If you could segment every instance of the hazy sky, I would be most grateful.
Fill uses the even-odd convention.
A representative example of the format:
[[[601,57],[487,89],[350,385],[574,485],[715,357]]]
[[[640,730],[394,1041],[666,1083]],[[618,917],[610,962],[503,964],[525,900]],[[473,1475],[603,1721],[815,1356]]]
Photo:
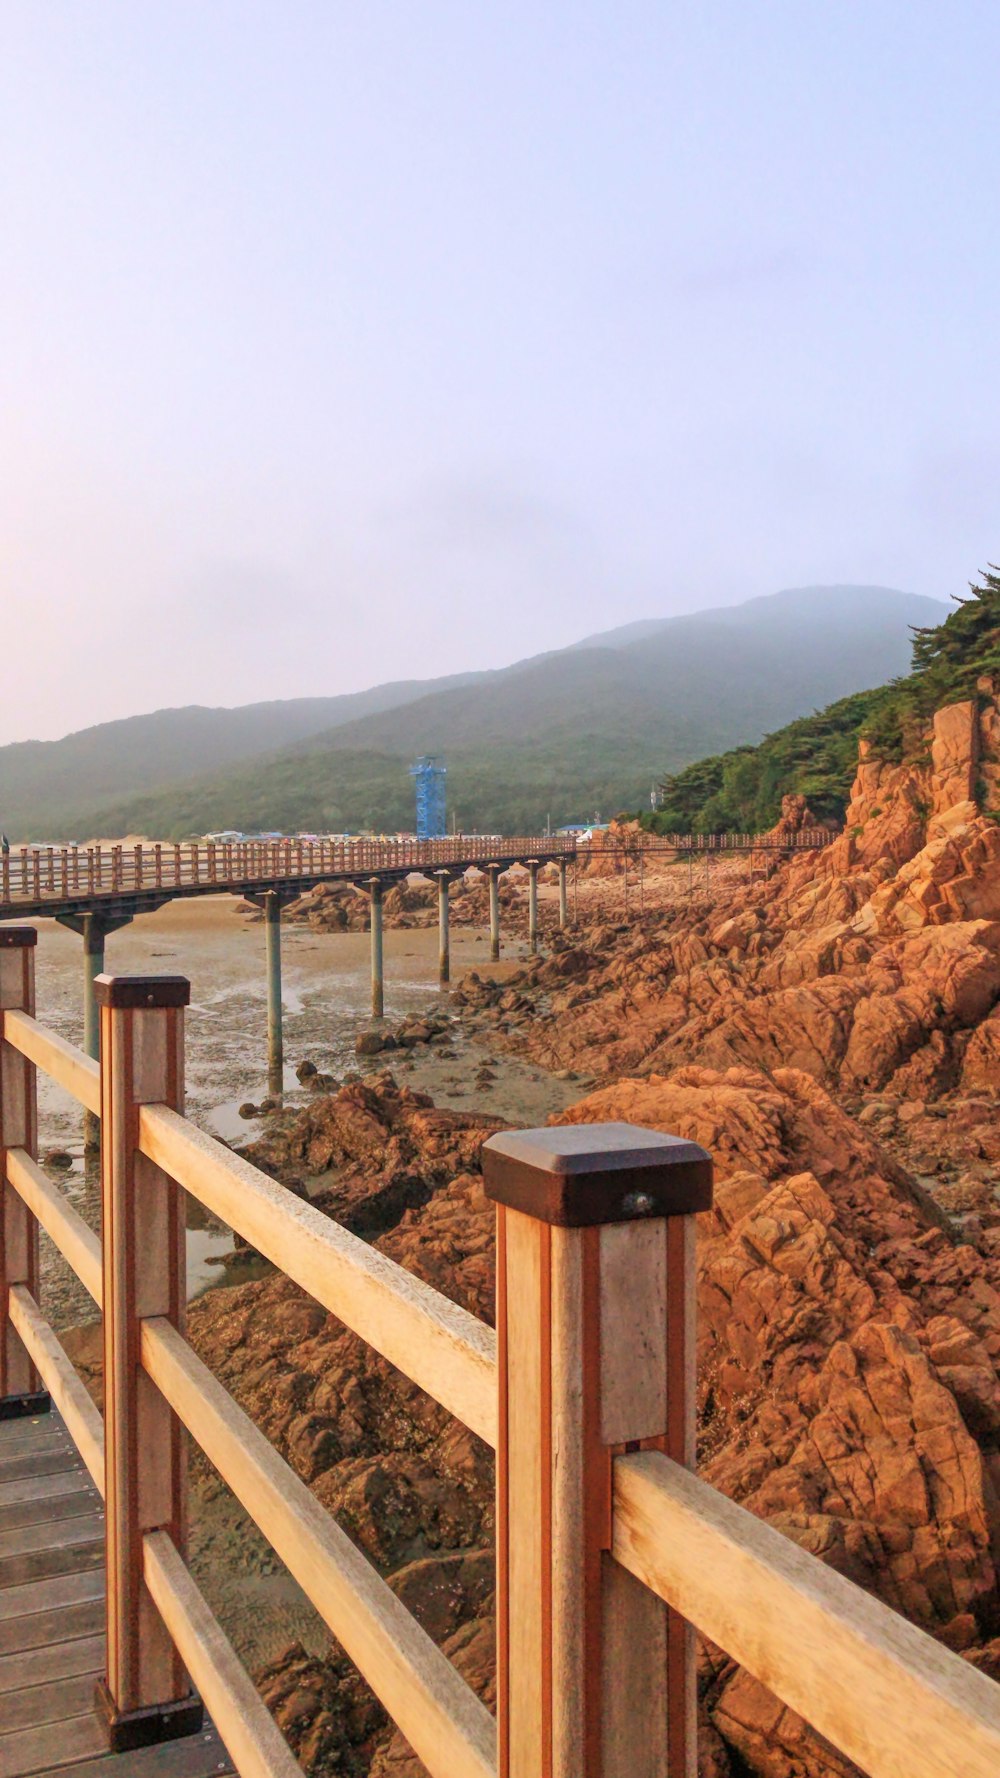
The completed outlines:
[[[1000,554],[998,376],[1000,7],[992,0],[324,0],[0,0],[0,740],[40,737],[158,705],[333,693],[385,679],[497,665],[612,624],[818,581],[873,581],[945,597]]]

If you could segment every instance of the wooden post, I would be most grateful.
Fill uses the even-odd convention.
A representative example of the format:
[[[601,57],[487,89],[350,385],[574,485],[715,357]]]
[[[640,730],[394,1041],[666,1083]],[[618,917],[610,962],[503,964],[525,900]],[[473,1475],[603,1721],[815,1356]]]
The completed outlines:
[[[0,1420],[47,1410],[50,1402],[25,1349],[8,1316],[9,1290],[13,1284],[23,1284],[37,1300],[39,1272],[38,1223],[18,1193],[7,1182],[7,1149],[22,1148],[34,1159],[37,1153],[36,1068],[3,1039],[2,1021],[6,1012],[18,1010],[34,1015],[34,965],[37,930],[29,927],[0,927]]]
[[[101,1019],[102,1180],[107,1653],[105,1679],[98,1685],[98,1702],[109,1728],[111,1748],[115,1753],[194,1732],[201,1726],[202,1709],[143,1581],[142,1536],[151,1529],[166,1529],[182,1558],[186,1555],[186,1448],[184,1430],[139,1364],[141,1318],[160,1315],[182,1330],[186,1300],[184,1194],[177,1183],[137,1152],[137,1107],[152,1102],[183,1110],[183,1008],[189,1003],[189,982],[181,976],[139,977],[101,975],[95,984]]]
[[[697,1144],[624,1124],[596,1124],[497,1134],[483,1146],[484,1190],[497,1204],[497,1324],[500,1403],[497,1469],[499,1778],[695,1778],[695,1657],[690,1628],[610,1559],[612,1455],[630,1448],[662,1450],[689,1467],[694,1463],[694,1214],[711,1204],[711,1161]]]

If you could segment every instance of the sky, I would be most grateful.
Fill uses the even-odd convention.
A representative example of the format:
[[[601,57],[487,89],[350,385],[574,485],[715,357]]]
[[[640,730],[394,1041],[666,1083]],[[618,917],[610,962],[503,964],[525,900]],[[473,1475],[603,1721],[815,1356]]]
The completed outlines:
[[[381,681],[501,665],[609,626],[815,583],[874,582],[947,599],[1000,554],[999,117],[991,82],[1000,60],[1000,6],[935,0],[374,0],[0,0],[0,742],[46,737],[154,707],[340,693]]]

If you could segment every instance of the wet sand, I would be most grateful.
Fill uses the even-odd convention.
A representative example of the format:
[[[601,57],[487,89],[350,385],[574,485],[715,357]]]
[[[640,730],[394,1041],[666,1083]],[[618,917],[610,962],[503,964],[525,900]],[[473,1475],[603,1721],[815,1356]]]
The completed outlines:
[[[264,1122],[240,1118],[238,1106],[267,1097],[264,929],[235,897],[222,896],[169,904],[155,914],[142,916],[107,940],[106,967],[110,973],[183,973],[192,983],[186,1026],[186,1101],[188,1114],[199,1126],[229,1142],[248,1141]],[[286,1105],[304,1104],[309,1096],[296,1080],[295,1067],[305,1058],[340,1081],[348,1071],[367,1072],[382,1066],[380,1058],[358,1062],[354,1040],[370,1017],[370,954],[368,933],[319,934],[304,926],[283,927],[283,983]],[[540,1124],[579,1094],[579,1087],[553,1080],[535,1065],[489,1054],[458,1031],[447,1052],[385,1058],[411,1085],[430,1092],[441,1105],[468,1108],[477,1101],[498,1115],[524,1125]],[[43,1163],[91,1226],[98,1227],[99,1187],[96,1163],[84,1158],[82,1111],[61,1089],[39,1075],[39,1153],[69,1156],[71,1167]],[[42,920],[36,957],[37,1009],[40,1022],[74,1044],[82,1043],[82,945],[78,936],[50,921]],[[385,932],[385,1010],[389,1022],[447,1002],[437,984],[437,930],[433,928]],[[191,1203],[188,1221],[188,1295],[215,1283],[240,1281],[230,1266],[221,1279],[218,1261],[231,1251],[231,1236]],[[91,1319],[89,1297],[43,1238],[43,1305],[57,1328]],[[500,964],[489,964],[487,932],[458,927],[451,932],[452,980],[471,967],[503,977],[524,957],[526,945],[511,939]],[[486,1093],[473,1087],[474,1069],[488,1058],[497,1078]]]

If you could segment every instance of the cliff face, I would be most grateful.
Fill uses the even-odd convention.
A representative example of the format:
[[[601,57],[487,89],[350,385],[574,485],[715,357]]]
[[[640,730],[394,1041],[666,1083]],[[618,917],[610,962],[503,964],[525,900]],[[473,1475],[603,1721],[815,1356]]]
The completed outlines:
[[[996,684],[985,683],[977,701],[940,710],[911,760],[891,765],[862,754],[845,834],[832,846],[709,899],[699,887],[686,905],[553,938],[549,953],[500,985],[467,978],[456,994],[473,1026],[554,1066],[582,1065],[605,1081],[562,1120],[626,1119],[696,1138],[717,1160],[717,1203],[699,1230],[699,1465],[711,1482],[1000,1679],[1000,875],[1000,827],[985,812],[1000,804],[1000,723]],[[492,1698],[492,1461],[486,1450],[287,1282],[277,1278],[204,1297],[190,1312],[193,1343],[487,1698]],[[256,1158],[280,1175],[325,1174],[324,1207],[478,1315],[492,1318],[493,1216],[481,1192],[478,1150],[496,1120],[444,1113],[383,1075],[353,1083],[274,1125]],[[419,1768],[341,1660],[317,1661],[296,1650],[261,1676],[261,1687],[311,1772],[417,1778]],[[751,1678],[709,1645],[701,1650],[702,1778],[841,1778],[852,1770]],[[807,809],[789,805],[784,820],[809,825]]]

